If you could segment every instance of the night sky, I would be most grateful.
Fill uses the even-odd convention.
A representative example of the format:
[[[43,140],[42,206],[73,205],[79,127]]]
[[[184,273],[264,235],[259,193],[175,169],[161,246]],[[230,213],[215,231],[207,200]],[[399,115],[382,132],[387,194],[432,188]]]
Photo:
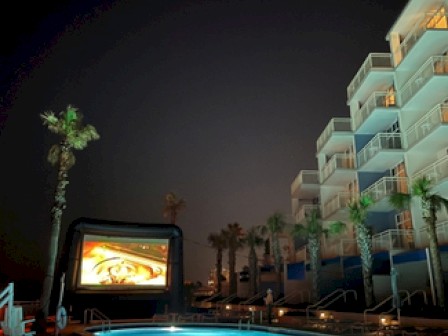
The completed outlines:
[[[350,116],[346,101],[346,88],[369,52],[388,52],[385,35],[405,5],[405,0],[243,1],[130,1],[51,1],[8,4],[9,10],[1,10],[0,119],[0,216],[1,272],[14,279],[41,276],[40,270],[46,258],[51,201],[57,172],[46,160],[47,151],[57,138],[42,126],[39,114],[48,110],[59,112],[72,103],[85,115],[85,122],[95,125],[102,138],[76,154],[77,163],[69,172],[70,183],[67,190],[68,207],[63,217],[63,231],[75,218],[84,217],[151,223],[167,222],[162,216],[163,196],[171,190],[187,201],[187,207],[179,216],[177,224],[183,229],[185,240],[185,279],[205,281],[215,259],[215,252],[207,246],[206,236],[236,221],[246,228],[265,223],[268,216],[278,210],[286,214],[291,213],[290,184],[301,169],[316,169],[315,141],[331,118]],[[238,266],[247,264],[246,251],[240,251]]]

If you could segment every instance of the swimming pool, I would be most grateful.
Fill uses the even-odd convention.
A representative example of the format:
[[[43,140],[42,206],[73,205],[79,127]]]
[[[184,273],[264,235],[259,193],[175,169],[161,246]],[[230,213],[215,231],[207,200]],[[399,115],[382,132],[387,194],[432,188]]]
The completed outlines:
[[[320,333],[287,329],[286,328],[257,326],[252,325],[249,330],[247,325],[240,326],[242,329],[238,329],[238,325],[226,324],[218,327],[204,326],[181,326],[147,327],[117,326],[113,326],[110,331],[104,331],[92,329],[91,332],[96,336],[261,336],[284,335],[300,336],[315,335],[324,335]]]

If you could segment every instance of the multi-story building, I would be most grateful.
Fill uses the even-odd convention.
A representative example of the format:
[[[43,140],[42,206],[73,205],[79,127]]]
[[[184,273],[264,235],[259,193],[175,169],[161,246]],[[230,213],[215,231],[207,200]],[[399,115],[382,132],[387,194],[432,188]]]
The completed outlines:
[[[372,229],[373,250],[376,255],[374,267],[378,276],[387,275],[392,264],[399,267],[402,274],[400,286],[410,290],[425,286],[429,275],[424,252],[428,242],[419,202],[413,202],[409,210],[398,211],[390,205],[389,196],[395,192],[409,192],[413,181],[419,177],[425,176],[432,180],[433,190],[448,199],[448,0],[410,0],[387,34],[386,39],[390,47],[390,53],[372,53],[368,55],[347,88],[347,102],[350,116],[331,119],[317,140],[317,171],[301,171],[291,185],[292,211],[296,221],[303,223],[305,214],[313,208],[319,207],[324,226],[339,220],[349,223],[347,202],[362,195],[369,195],[376,203],[369,209],[368,224]],[[357,256],[357,251],[353,229],[350,224],[350,229],[342,236],[322,240],[322,255],[324,263],[331,264],[330,260],[338,260],[339,278],[347,283],[344,261],[349,256]],[[448,215],[441,210],[437,225],[437,232],[440,245],[448,244]],[[420,278],[405,276],[411,272],[409,265],[421,268]],[[306,254],[301,252],[296,255],[296,263],[306,263]],[[387,289],[381,289],[377,280],[376,293],[380,296],[387,295]],[[444,268],[448,270],[448,257],[443,258]],[[294,288],[294,280],[284,288]],[[286,276],[285,284],[292,277]]]

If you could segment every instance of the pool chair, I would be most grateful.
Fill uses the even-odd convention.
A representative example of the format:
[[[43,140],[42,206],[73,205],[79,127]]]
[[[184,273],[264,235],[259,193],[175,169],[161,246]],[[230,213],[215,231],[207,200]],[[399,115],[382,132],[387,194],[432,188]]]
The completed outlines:
[[[3,331],[4,335],[9,336],[30,336],[35,334],[35,331],[30,331],[27,327],[36,320],[34,319],[23,319],[23,310],[21,306],[12,306],[11,311],[7,311],[11,308],[8,306],[5,310],[4,316],[4,320],[0,322],[0,325]]]

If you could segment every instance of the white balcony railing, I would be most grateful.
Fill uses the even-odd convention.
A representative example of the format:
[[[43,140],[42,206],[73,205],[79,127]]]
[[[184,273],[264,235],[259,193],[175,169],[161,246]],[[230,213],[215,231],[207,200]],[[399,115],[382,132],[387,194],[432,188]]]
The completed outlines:
[[[403,59],[407,55],[412,48],[426,31],[429,30],[448,29],[448,21],[446,13],[446,9],[444,7],[440,7],[438,10],[432,13],[429,13],[423,17],[423,18],[415,27],[405,38],[401,43],[399,47]]]
[[[377,133],[369,142],[363,149],[361,149],[357,155],[358,161],[358,166],[361,167],[373,157],[381,150],[400,149],[402,148],[401,133]]]
[[[398,192],[403,193],[408,193],[408,185],[406,177],[387,177],[387,176],[380,179],[362,192],[361,194],[364,196],[369,196],[375,203],[393,194]]]
[[[306,184],[315,185],[319,185],[319,172],[316,170],[301,170],[294,180],[292,184],[291,185],[291,192],[293,195],[295,191],[299,189],[302,185]]]
[[[410,128],[407,131],[405,135],[406,140],[407,148],[411,147],[422,139],[440,125],[444,124],[448,124],[448,104],[440,104],[436,106],[422,118]]]
[[[324,166],[321,170],[321,183],[325,181],[328,177],[334,173],[336,169],[354,169],[355,167],[355,160],[353,155],[347,154],[342,154],[338,153],[338,154],[333,155],[330,159]]]
[[[360,109],[354,113],[353,117],[354,129],[357,130],[371,114],[376,108],[387,108],[396,106],[396,98],[394,92],[374,92],[368,99]]]
[[[324,146],[330,138],[334,132],[352,132],[351,118],[332,118],[325,128],[324,130],[317,140],[317,151],[319,152]]]
[[[347,88],[347,93],[348,101],[350,101],[355,93],[358,89],[371,70],[375,69],[376,70],[392,69],[392,59],[390,53],[370,53],[363,63],[355,76]]]
[[[301,206],[300,206],[298,211],[296,217],[297,222],[300,223],[304,224],[306,220],[306,217],[310,215],[314,211],[319,211],[320,207],[318,204],[305,204]]]
[[[444,179],[448,177],[448,156],[444,156],[430,165],[421,170],[412,176],[412,182],[420,178],[426,177],[431,181],[432,185],[436,185]]]
[[[409,229],[390,229],[376,234],[372,236],[372,248],[374,252],[385,251],[389,251],[393,249],[409,249],[413,248],[414,240],[413,230]]]
[[[335,212],[339,210],[341,210],[347,207],[348,203],[352,201],[353,199],[357,199],[359,195],[349,192],[340,192],[336,194],[336,195],[323,205],[322,210],[322,218],[324,219],[326,218]]]
[[[433,76],[438,75],[444,75],[448,74],[448,56],[433,56],[426,61],[422,66],[408,81],[400,92],[401,100],[401,106],[404,106]]]
[[[438,240],[439,245],[448,243],[448,221],[444,221],[437,224],[436,225],[436,232]],[[427,231],[427,226],[420,228],[417,238],[416,244],[418,248],[425,248],[429,246],[429,241]]]

